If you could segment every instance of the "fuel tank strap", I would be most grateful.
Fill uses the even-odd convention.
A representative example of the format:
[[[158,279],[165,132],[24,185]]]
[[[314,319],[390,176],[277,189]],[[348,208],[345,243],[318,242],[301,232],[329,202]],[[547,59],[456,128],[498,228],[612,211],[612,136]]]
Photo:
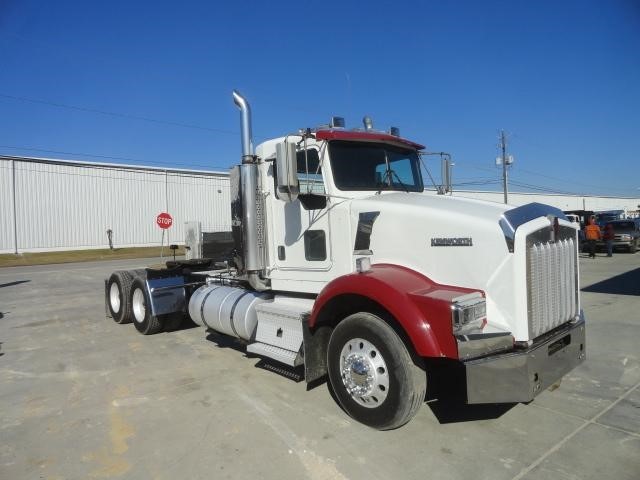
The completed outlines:
[[[200,314],[201,320],[203,325],[209,327],[206,322],[204,316],[204,310],[206,302],[209,296],[218,288],[219,288],[219,285],[214,287],[209,289],[209,290],[205,295],[201,303],[200,308]]]
[[[240,336],[237,331],[234,324],[234,314],[237,306],[243,297],[244,298],[249,292],[250,291],[246,291],[242,294],[235,300],[230,312],[230,321],[229,323],[231,328],[233,332],[236,337],[240,337]]]

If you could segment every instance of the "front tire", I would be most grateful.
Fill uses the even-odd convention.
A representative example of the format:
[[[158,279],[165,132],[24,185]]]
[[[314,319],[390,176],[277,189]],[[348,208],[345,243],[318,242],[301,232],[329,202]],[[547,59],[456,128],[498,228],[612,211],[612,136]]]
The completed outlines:
[[[426,392],[426,373],[423,367],[415,364],[403,341],[393,329],[378,316],[365,312],[359,312],[344,319],[333,331],[328,345],[328,372],[330,382],[335,394],[344,410],[355,420],[378,430],[388,430],[400,427],[412,419],[424,401]]]
[[[152,314],[150,304],[146,282],[140,278],[136,278],[131,286],[130,301],[134,326],[142,335],[151,335],[159,332],[164,328],[160,318]]]

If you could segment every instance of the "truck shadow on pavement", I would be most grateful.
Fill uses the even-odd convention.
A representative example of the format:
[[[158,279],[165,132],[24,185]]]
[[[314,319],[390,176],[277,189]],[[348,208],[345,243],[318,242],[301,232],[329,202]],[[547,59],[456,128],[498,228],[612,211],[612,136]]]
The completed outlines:
[[[207,330],[206,340],[213,343],[219,348],[229,348],[243,354],[250,359],[257,359],[258,361],[254,366],[257,368],[269,371],[298,383],[304,380],[304,367],[290,367],[267,358],[263,358],[246,351],[246,345],[243,341],[231,336],[220,334],[212,330]]]
[[[208,329],[206,331],[206,340],[215,344],[219,348],[229,348],[242,353],[245,353],[245,347],[243,343],[237,338],[215,332],[214,330]]]
[[[464,368],[444,366],[439,365],[437,370],[427,367],[427,389],[425,401],[440,424],[458,423],[499,418],[516,405],[515,403],[501,404],[470,405],[466,403],[466,392],[464,388]],[[342,409],[339,401],[328,380],[325,387],[337,405]],[[458,377],[462,375],[462,380]]]
[[[582,288],[583,292],[599,293],[623,295],[640,295],[640,268],[635,269]]]
[[[444,424],[493,419],[499,418],[514,407],[517,403],[485,404],[467,404],[466,381],[465,367],[457,362],[437,361],[433,364],[427,365],[427,385],[426,402],[440,424]]]
[[[425,400],[440,424],[444,424],[493,419],[499,418],[514,407],[517,403],[501,404],[488,404],[470,405],[466,403],[466,383],[464,367],[457,362],[449,362],[437,360],[427,365],[427,390]],[[304,369],[299,367],[289,367],[267,359],[246,352],[246,347],[243,341],[211,330],[207,330],[206,340],[215,344],[218,348],[234,350],[243,354],[250,359],[259,359],[255,367],[269,371],[297,382],[304,381]],[[325,375],[308,388],[315,388],[326,382],[326,388],[336,404],[341,405]]]

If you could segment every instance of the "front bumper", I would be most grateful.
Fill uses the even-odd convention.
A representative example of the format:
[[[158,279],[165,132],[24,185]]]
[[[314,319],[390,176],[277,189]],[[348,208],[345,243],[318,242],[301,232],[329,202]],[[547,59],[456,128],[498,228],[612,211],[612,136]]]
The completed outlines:
[[[580,320],[566,325],[547,338],[527,349],[471,360],[464,362],[466,372],[467,402],[471,404],[486,403],[506,403],[529,402],[537,395],[555,383],[585,360],[586,351],[584,318],[581,314]]]
[[[614,248],[619,247],[629,248],[633,246],[634,244],[634,240],[629,240],[625,241],[621,240],[612,240],[612,245]],[[606,247],[606,241],[598,241],[597,244],[598,247]]]

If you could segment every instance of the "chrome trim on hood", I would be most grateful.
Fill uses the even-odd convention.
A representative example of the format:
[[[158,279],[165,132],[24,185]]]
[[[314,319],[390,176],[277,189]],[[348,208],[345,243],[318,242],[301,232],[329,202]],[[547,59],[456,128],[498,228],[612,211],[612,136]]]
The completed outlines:
[[[509,252],[513,253],[514,249],[515,233],[518,227],[538,217],[555,217],[566,220],[564,213],[560,209],[539,203],[530,203],[504,212],[499,220],[499,224],[503,231]]]

